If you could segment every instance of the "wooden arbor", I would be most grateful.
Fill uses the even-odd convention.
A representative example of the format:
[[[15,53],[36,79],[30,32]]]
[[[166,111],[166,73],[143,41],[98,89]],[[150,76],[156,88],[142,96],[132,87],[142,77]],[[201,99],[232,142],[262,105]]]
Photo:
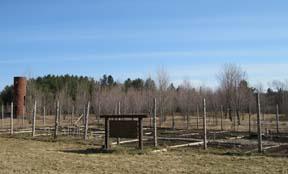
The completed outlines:
[[[139,144],[139,149],[143,150],[143,118],[147,118],[147,115],[143,114],[127,114],[125,115],[101,115],[100,118],[104,118],[105,120],[105,148],[107,151],[110,147],[109,140],[110,137],[119,138],[137,138],[137,134],[138,134]],[[138,119],[136,120],[133,119]]]

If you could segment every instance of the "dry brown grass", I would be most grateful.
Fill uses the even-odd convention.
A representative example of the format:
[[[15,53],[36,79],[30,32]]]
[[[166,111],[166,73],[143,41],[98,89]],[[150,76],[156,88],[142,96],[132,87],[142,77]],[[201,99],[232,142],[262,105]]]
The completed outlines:
[[[225,151],[217,149],[211,149],[207,152],[194,148],[190,148],[154,154],[149,151],[152,149],[148,149],[143,153],[131,149],[127,151],[123,148],[116,148],[116,151],[112,153],[91,153],[85,149],[96,148],[92,146],[61,142],[44,142],[11,138],[2,138],[0,140],[0,173],[6,174],[13,173],[73,173],[134,173],[173,173],[236,173],[288,173],[288,158],[277,158],[262,156],[237,156],[225,155]],[[69,152],[66,150],[72,150]]]

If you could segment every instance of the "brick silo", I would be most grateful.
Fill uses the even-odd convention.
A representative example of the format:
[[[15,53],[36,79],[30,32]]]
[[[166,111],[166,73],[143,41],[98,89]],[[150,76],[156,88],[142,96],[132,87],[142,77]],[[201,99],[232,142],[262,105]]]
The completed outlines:
[[[16,117],[21,116],[26,113],[25,109],[25,105],[26,91],[27,81],[25,77],[14,77],[14,109],[15,109],[14,112]]]

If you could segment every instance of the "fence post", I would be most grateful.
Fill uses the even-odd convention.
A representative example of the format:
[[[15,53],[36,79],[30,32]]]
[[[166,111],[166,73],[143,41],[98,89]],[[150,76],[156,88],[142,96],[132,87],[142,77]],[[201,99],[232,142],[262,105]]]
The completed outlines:
[[[72,107],[71,120],[71,125],[73,125],[74,114],[75,110],[74,106]]]
[[[234,132],[236,132],[236,126],[237,122],[236,124],[237,120],[237,112],[235,107],[234,116],[234,124],[233,122],[234,126]]]
[[[172,129],[175,130],[175,114],[176,113],[172,112]]]
[[[4,119],[3,121],[4,117],[4,105],[2,103],[1,112],[1,128],[5,127],[4,126]]]
[[[13,126],[13,120],[14,112],[13,114],[14,109],[13,102],[11,102],[11,109],[10,122],[10,133],[12,136],[14,132],[13,129],[14,129]]]
[[[84,118],[86,114],[86,105],[84,103],[83,114]],[[85,119],[82,119],[82,123],[85,124]]]
[[[143,118],[138,118],[138,132],[139,138],[138,136],[139,141],[138,139],[139,146],[139,149],[142,150],[143,150]]]
[[[199,105],[197,103],[197,129],[199,129],[199,116],[200,118],[199,114],[200,116],[199,109]]]
[[[157,137],[157,107],[156,98],[154,98],[154,107],[153,122],[153,129],[154,129],[153,133],[154,147],[157,147],[158,146]]]
[[[248,112],[249,120],[249,124],[248,122],[249,126],[249,134],[251,134],[251,109],[249,104],[248,110],[249,114]]]
[[[221,105],[221,131],[223,131],[223,115],[224,117],[223,109],[223,105]]]
[[[189,111],[187,109],[186,118],[186,128],[188,131],[189,127]]]
[[[258,138],[258,152],[261,153],[262,153],[263,150],[262,145],[262,138],[261,123],[261,108],[260,99],[260,95],[258,91],[257,96],[257,122]]]
[[[122,114],[121,113],[121,108],[120,110],[121,104],[119,100],[118,105],[118,115]],[[117,141],[117,145],[120,145],[120,138],[118,136]]]
[[[277,103],[276,108],[276,124],[277,134],[279,134],[280,133],[279,128],[279,106]]]
[[[206,110],[206,100],[204,97],[203,102],[203,135],[204,133],[203,140],[204,145],[203,143],[204,146],[203,147],[205,151],[207,148],[207,132],[206,117],[207,116],[206,113],[207,115]]]
[[[87,109],[85,117],[85,123],[84,127],[85,125],[84,139],[85,140],[89,139],[88,138],[88,128],[89,124],[88,126],[89,118],[90,106],[90,102],[89,100],[87,107]]]
[[[58,110],[59,115],[58,118],[59,116],[58,121],[59,121],[58,123],[59,127],[61,123],[61,118],[63,121],[62,114],[62,105],[61,107],[59,103],[59,112]]]
[[[54,135],[54,139],[56,139],[58,135],[58,128],[59,124],[58,126],[59,122],[59,108],[60,106],[59,101],[57,101],[56,108],[55,122]]]
[[[108,150],[110,149],[110,141],[109,143],[110,139],[109,141],[110,131],[109,118],[105,118],[105,149]]]
[[[37,104],[37,103],[35,100],[33,112],[32,128],[32,136],[34,137],[35,136],[35,132],[36,120]]]
[[[46,125],[46,109],[44,105],[43,110],[43,124],[45,128]]]
[[[99,101],[98,106],[98,120],[97,118],[98,125],[100,123],[100,119],[101,111],[101,106]]]
[[[217,128],[218,126],[218,113],[217,110],[215,114],[214,112],[215,116],[215,120],[216,124],[215,122]]]

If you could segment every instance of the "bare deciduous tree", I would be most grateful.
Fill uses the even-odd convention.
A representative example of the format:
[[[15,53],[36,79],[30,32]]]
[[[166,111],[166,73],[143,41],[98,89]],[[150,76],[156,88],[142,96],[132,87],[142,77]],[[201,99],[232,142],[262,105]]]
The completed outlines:
[[[169,76],[167,72],[164,68],[160,68],[157,73],[158,87],[158,106],[160,114],[160,124],[161,126],[162,122],[166,120],[165,113],[167,110],[168,95],[167,91],[169,83]]]
[[[240,124],[240,116],[239,111],[240,113],[240,107],[242,100],[240,93],[240,89],[241,81],[246,81],[246,72],[242,70],[242,68],[241,67],[234,64],[225,64],[217,76],[220,84],[220,87],[223,99],[223,105],[227,108],[226,111],[225,115],[229,115],[230,120],[232,120],[232,111],[233,111],[237,114],[238,124]]]

